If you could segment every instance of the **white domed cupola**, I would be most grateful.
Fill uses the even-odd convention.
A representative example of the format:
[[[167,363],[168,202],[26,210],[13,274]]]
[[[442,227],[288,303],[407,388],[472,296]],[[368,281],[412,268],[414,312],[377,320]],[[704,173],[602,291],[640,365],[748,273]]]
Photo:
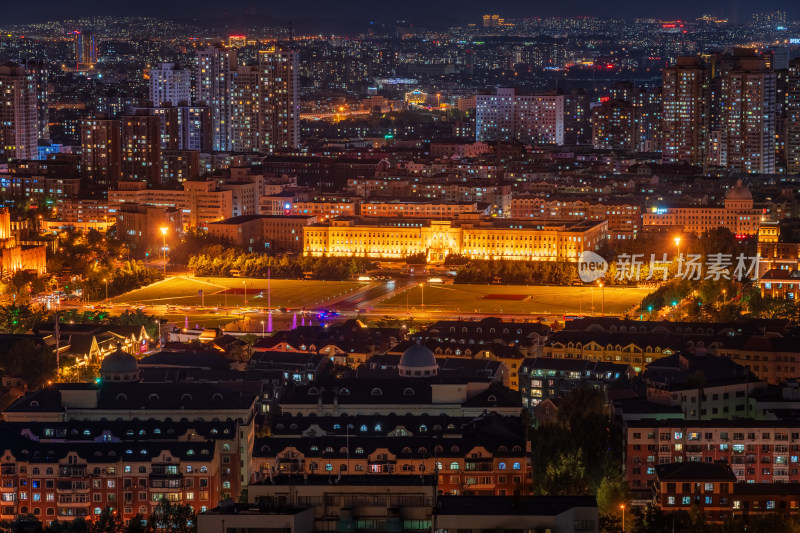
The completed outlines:
[[[421,340],[417,338],[417,342],[405,350],[398,365],[399,375],[402,377],[430,377],[438,375],[439,366],[433,353],[430,349],[421,344]]]
[[[132,355],[123,351],[120,344],[118,342],[117,349],[102,360],[100,371],[100,376],[103,381],[114,382],[134,382],[139,380],[139,370],[136,358]]]

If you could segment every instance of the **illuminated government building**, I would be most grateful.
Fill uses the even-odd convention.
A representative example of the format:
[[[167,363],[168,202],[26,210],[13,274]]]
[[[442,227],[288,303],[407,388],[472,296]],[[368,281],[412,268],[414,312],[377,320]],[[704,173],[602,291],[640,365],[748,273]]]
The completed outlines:
[[[729,190],[726,195],[723,206],[662,206],[652,207],[650,211],[642,214],[642,226],[645,231],[672,231],[689,232],[699,234],[705,231],[724,226],[737,235],[757,235],[760,224],[767,215],[764,209],[755,207],[752,195],[748,188],[742,184],[740,179],[737,185]]]
[[[547,223],[510,219],[489,219],[474,215],[463,215],[452,220],[408,219],[372,219],[368,221],[354,217],[340,218],[304,227],[304,254],[314,256],[356,256],[382,258],[403,258],[414,254],[425,253],[429,262],[441,262],[450,254],[458,254],[477,259],[539,260],[546,261],[576,261],[583,250],[595,250],[608,233],[608,221],[552,221]]]

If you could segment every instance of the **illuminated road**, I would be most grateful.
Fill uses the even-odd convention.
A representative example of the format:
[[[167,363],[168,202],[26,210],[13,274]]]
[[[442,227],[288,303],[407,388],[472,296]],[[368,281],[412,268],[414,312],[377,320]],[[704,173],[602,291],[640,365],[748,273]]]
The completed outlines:
[[[365,310],[368,309],[378,301],[393,294],[400,293],[419,282],[412,279],[404,278],[406,279],[399,279],[393,282],[381,282],[376,284],[372,284],[361,290],[347,296],[339,300],[332,300],[324,304],[341,312]]]

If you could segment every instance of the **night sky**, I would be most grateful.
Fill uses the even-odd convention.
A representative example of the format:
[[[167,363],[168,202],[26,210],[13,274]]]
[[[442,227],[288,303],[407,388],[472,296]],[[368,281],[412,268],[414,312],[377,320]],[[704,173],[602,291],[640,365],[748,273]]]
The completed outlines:
[[[476,22],[482,14],[490,11],[506,17],[591,15],[605,17],[637,17],[648,16],[674,18],[689,18],[708,13],[740,22],[748,21],[752,12],[782,9],[788,11],[790,19],[800,19],[800,0],[667,0],[655,2],[651,0],[563,0],[555,2],[508,0],[479,1],[475,0],[374,0],[367,1],[341,0],[305,0],[256,2],[248,0],[40,0],[33,2],[6,2],[3,8],[3,22],[27,22],[87,15],[160,15],[187,20],[195,18],[207,19],[250,13],[282,19],[312,19],[327,18],[344,20],[389,22],[402,19],[415,21]]]

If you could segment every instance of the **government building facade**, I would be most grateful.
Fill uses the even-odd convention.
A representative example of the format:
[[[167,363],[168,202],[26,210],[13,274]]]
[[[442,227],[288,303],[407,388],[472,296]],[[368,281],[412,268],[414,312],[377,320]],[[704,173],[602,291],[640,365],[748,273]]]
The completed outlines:
[[[474,259],[494,259],[553,261],[577,261],[583,250],[596,250],[608,232],[608,221],[559,221],[546,223],[511,219],[487,219],[475,216],[464,216],[454,220],[408,219],[380,219],[367,221],[354,217],[336,219],[304,227],[304,254],[311,256],[354,256],[380,258],[403,258],[424,252],[429,262],[442,262],[449,254],[459,254]]]

